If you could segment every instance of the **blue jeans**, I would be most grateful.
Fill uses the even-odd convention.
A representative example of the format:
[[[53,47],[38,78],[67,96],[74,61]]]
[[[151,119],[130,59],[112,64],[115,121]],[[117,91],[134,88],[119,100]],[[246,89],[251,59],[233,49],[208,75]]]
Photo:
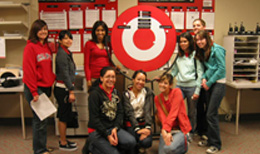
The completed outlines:
[[[185,138],[184,134],[181,132],[179,132],[172,135],[173,140],[169,146],[165,145],[165,143],[162,136],[160,136],[159,145],[159,150],[158,154],[183,154],[187,152],[188,148],[187,140]]]
[[[208,142],[210,146],[214,146],[218,148],[219,149],[221,149],[221,144],[220,133],[219,124],[218,109],[223,98],[225,94],[226,87],[225,84],[220,83],[216,83],[211,86],[211,88],[207,91],[206,95],[207,93],[209,100],[207,106],[208,106],[206,115],[208,126],[207,134],[208,138]]]
[[[183,96],[184,100],[186,97],[187,101],[188,111],[188,115],[192,128],[191,133],[194,133],[196,127],[197,109],[197,100],[192,100],[192,98],[191,98],[193,95],[195,91],[196,87],[186,87],[176,86],[181,89]]]
[[[33,115],[32,125],[33,131],[33,148],[34,154],[41,154],[48,151],[46,147],[47,139],[47,122],[48,124],[47,118],[42,121],[40,120],[33,110],[32,109]],[[29,104],[30,104],[31,100],[33,100],[33,97],[29,89],[25,83],[24,88],[24,93],[25,97]],[[38,93],[39,95],[43,93],[44,93],[48,96],[52,95],[51,94],[51,87],[49,88],[38,87]]]
[[[102,136],[101,135],[101,134],[96,131],[93,132],[89,134],[89,139],[88,137],[89,145],[89,152],[90,150],[92,154],[121,154],[125,151],[128,151],[134,148],[136,144],[135,138],[130,134],[126,131],[122,129],[119,129],[117,133],[118,139],[118,145],[116,146],[112,146],[108,140],[108,139]]]
[[[152,133],[146,138],[142,140],[139,140],[140,136],[140,135],[135,132],[134,131],[133,127],[127,127],[126,129],[131,135],[135,137],[137,144],[136,148],[132,149],[127,153],[132,154],[138,153],[137,150],[138,152],[138,148],[148,148],[152,146]],[[143,126],[141,126],[139,125],[141,129],[145,127]]]

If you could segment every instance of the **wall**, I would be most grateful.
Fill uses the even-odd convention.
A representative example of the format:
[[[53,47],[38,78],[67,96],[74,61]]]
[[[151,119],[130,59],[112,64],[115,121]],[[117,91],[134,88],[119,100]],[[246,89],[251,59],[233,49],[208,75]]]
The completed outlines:
[[[242,20],[246,29],[247,30],[255,30],[256,22],[260,22],[259,20],[260,10],[259,8],[260,4],[260,0],[252,0],[248,1],[240,0],[216,0],[215,15],[215,34],[214,38],[215,42],[222,45],[223,36],[227,34],[229,23],[232,23],[233,26],[235,21],[239,25]],[[7,117],[20,117],[19,99],[18,94],[16,98],[12,95],[1,95],[1,99],[0,118]],[[249,90],[242,90],[241,109],[241,113],[259,113],[260,111],[259,98],[255,96],[259,95],[259,91]],[[12,63],[20,65],[22,64],[22,55],[24,44],[20,44],[16,41],[11,42],[8,48],[7,59],[0,59],[0,66],[2,67],[8,63]],[[226,111],[235,111],[235,104],[236,92],[234,89],[227,87],[226,97],[224,99],[221,105],[221,108]],[[136,0],[118,0],[119,15],[127,9],[133,6],[137,5],[138,1]],[[38,2],[35,0],[12,0],[18,2],[31,2],[31,22],[38,18]],[[77,65],[83,65],[83,54],[74,54],[74,58]],[[31,112],[26,102],[25,105],[25,114],[26,118],[31,116]],[[148,77],[151,79],[161,73],[157,71],[153,71],[148,73]],[[157,89],[157,83],[154,83],[155,94],[159,93]],[[121,64],[114,58],[113,58],[116,62],[116,64]],[[130,77],[133,71],[129,71],[129,75]],[[127,85],[131,83],[130,81],[127,81]],[[16,46],[12,46],[13,43]],[[223,113],[221,109],[220,113]]]

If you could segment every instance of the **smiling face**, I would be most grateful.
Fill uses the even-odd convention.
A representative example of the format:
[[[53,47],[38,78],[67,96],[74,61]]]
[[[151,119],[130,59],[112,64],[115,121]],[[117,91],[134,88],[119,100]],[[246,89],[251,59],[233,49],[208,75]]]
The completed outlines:
[[[146,78],[145,74],[141,73],[138,73],[134,79],[132,79],[133,83],[133,88],[137,90],[138,91],[139,91],[143,88],[145,84]]]
[[[199,48],[204,49],[205,49],[205,48],[207,44],[206,38],[203,38],[198,35],[196,35],[196,43]]]
[[[159,83],[159,91],[162,93],[168,93],[169,92],[172,85],[171,85],[167,79],[163,79],[165,80],[161,80]]]
[[[72,45],[73,41],[66,33],[64,37],[62,40],[59,40],[59,43],[66,48],[68,48]]]
[[[181,37],[180,39],[180,43],[178,44],[180,44],[180,48],[185,52],[189,52],[189,42],[185,37]]]
[[[45,26],[41,28],[42,29],[37,32],[37,37],[38,37],[40,42],[42,42],[47,38],[48,34],[48,30],[47,26]]]
[[[105,29],[101,26],[98,26],[96,30],[95,31],[96,37],[97,35],[97,40],[101,41],[102,42],[106,34],[106,33]]]
[[[114,85],[116,81],[116,75],[114,70],[107,70],[103,77],[101,75],[100,79],[102,83],[102,86],[107,89],[111,89]]]
[[[200,20],[197,20],[193,22],[193,30],[195,35],[196,33],[197,35],[198,31],[203,30],[205,29],[205,25],[204,27]]]

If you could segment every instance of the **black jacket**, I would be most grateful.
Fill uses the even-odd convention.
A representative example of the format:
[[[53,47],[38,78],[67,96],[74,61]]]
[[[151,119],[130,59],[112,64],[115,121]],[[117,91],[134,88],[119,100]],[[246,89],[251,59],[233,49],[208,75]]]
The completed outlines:
[[[132,127],[133,127],[135,132],[139,130],[140,129],[139,124],[136,118],[135,117],[134,110],[130,102],[130,95],[128,91],[128,90],[123,93],[123,101],[125,117],[126,120],[131,122]],[[147,91],[145,98],[145,103],[143,108],[144,112],[144,118],[143,116],[145,123],[145,127],[149,129],[151,129],[152,121],[152,116],[151,118],[152,110],[152,106],[154,103],[154,95],[152,90],[147,87],[145,87],[146,93]]]
[[[122,126],[123,122],[123,114],[124,114],[121,100],[116,89],[114,89],[112,93],[112,97],[111,102],[103,90],[98,86],[97,86],[92,89],[91,88],[90,94],[88,99],[89,115],[89,120],[88,127],[94,129],[100,133],[103,137],[107,137],[109,134],[108,129],[113,128],[118,128],[118,129]]]

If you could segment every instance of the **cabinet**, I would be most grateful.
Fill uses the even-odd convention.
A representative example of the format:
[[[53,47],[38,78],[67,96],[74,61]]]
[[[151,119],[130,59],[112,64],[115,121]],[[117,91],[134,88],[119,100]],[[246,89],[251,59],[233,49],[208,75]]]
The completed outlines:
[[[260,44],[260,36],[256,35],[235,35],[231,36],[225,36],[224,39],[223,45],[226,50],[226,78],[228,82],[239,81],[247,81],[256,82],[260,81],[260,60],[259,56]]]
[[[10,2],[5,2],[7,3],[0,3],[0,27],[2,30],[0,34],[0,37],[4,38],[7,40],[26,40],[27,38],[30,22],[30,14],[29,3],[22,3],[18,4]]]

